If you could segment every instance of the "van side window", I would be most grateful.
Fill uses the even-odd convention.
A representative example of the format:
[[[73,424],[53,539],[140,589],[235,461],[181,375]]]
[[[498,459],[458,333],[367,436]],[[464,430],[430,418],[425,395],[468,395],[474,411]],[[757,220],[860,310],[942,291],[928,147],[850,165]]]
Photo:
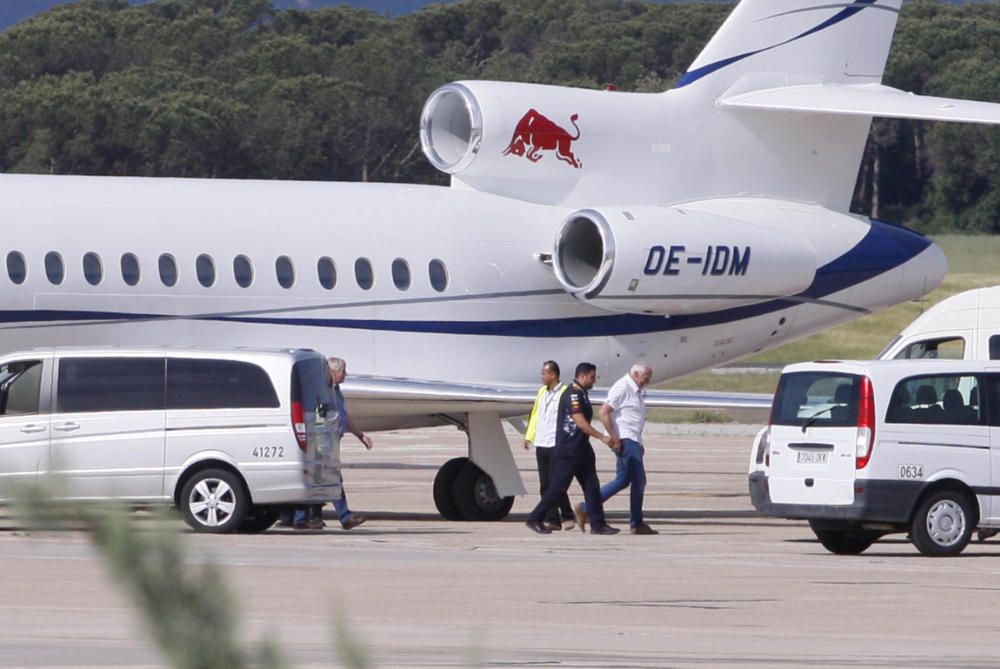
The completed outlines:
[[[994,360],[1000,360],[1000,335],[991,335],[989,339],[989,359]]]
[[[908,345],[896,355],[894,359],[946,359],[959,360],[964,359],[965,341],[964,337],[950,337],[930,340],[922,340]]]
[[[279,400],[268,375],[261,367],[251,363],[240,361],[209,359],[167,358],[167,409],[279,408]]]
[[[96,358],[65,358],[59,361],[56,403],[56,411],[61,413],[160,410],[164,409],[164,358],[120,357]]]
[[[41,361],[19,361],[0,367],[0,415],[21,415],[38,413],[42,366]]]
[[[974,376],[946,375],[916,377],[902,380],[894,388],[887,411],[886,423],[911,423],[932,424],[977,425],[982,424],[983,415],[979,403],[979,380]]]

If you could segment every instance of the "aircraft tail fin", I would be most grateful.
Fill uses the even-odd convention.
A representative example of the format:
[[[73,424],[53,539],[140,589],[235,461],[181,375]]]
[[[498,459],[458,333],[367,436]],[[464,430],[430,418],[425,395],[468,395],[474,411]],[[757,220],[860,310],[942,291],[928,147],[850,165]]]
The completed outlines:
[[[678,168],[669,173],[669,183],[692,198],[747,194],[817,203],[836,211],[848,212],[873,114],[867,106],[859,114],[831,113],[814,105],[794,108],[814,88],[836,86],[841,90],[836,102],[840,107],[855,102],[847,92],[880,85],[902,0],[741,0],[673,89],[667,92],[674,122],[684,127],[685,137],[699,137],[701,142],[678,142]],[[794,88],[800,93],[792,99],[763,99],[756,94]]]
[[[675,86],[681,88],[701,82],[720,81],[730,85],[747,73],[778,73],[792,80],[784,83],[795,83],[801,77],[813,82],[868,83],[881,81],[902,0],[851,0],[836,2],[817,0],[742,0]]]

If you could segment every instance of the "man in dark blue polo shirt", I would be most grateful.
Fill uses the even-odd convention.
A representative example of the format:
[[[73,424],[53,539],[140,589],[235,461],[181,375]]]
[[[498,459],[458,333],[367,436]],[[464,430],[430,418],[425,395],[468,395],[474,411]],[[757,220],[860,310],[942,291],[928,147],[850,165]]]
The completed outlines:
[[[568,488],[573,478],[577,479],[583,489],[591,525],[591,534],[616,534],[619,530],[606,525],[600,493],[600,483],[597,476],[595,454],[588,438],[593,436],[610,447],[611,437],[602,434],[592,427],[593,410],[587,392],[596,382],[596,366],[587,362],[577,365],[574,383],[564,392],[560,400],[557,417],[554,461],[550,478],[550,484],[540,501],[528,517],[527,526],[537,533],[546,534],[551,532],[543,522],[547,511]]]

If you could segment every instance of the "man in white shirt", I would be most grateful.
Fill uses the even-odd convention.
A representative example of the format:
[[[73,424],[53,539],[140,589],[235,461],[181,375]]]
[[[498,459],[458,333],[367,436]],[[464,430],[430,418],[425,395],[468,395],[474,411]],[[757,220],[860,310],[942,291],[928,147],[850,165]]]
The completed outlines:
[[[536,459],[539,475],[540,493],[543,497],[549,485],[550,477],[554,461],[554,450],[558,409],[561,395],[566,390],[566,386],[560,382],[560,368],[554,360],[544,362],[541,371],[542,386],[539,390],[530,415],[525,437],[524,448],[529,449],[533,444],[536,449]],[[572,529],[575,525],[575,516],[567,494],[564,492],[556,504],[548,510],[545,519],[545,525],[549,530]]]
[[[642,509],[646,477],[643,460],[644,451],[642,436],[645,420],[645,387],[651,379],[652,371],[648,365],[640,362],[633,365],[628,374],[617,381],[609,390],[606,401],[599,410],[599,418],[612,439],[611,449],[617,454],[616,479],[601,487],[601,499],[605,501],[630,485],[630,530],[632,534],[644,535],[659,534],[643,520]],[[585,513],[587,507],[580,506]]]

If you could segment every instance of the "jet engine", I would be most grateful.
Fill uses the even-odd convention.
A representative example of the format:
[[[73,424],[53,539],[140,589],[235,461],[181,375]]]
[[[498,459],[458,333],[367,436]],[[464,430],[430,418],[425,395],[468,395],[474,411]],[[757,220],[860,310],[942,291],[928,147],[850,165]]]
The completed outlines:
[[[558,229],[553,254],[554,271],[565,290],[582,301],[605,310],[617,312],[672,315],[693,314],[746,305],[797,294],[812,283],[817,265],[816,254],[810,242],[769,225],[676,207],[645,207],[617,210],[586,209],[572,213]]]
[[[625,175],[620,155],[650,156],[652,146],[660,146],[663,123],[662,99],[654,95],[567,88],[540,85],[483,81],[465,81],[446,84],[432,93],[425,104],[420,121],[421,144],[426,157],[436,167],[474,189],[535,202],[558,203],[587,177],[590,191],[609,188],[607,175],[614,175],[613,183],[638,184],[641,175],[651,170],[642,160],[632,161],[633,176]]]

